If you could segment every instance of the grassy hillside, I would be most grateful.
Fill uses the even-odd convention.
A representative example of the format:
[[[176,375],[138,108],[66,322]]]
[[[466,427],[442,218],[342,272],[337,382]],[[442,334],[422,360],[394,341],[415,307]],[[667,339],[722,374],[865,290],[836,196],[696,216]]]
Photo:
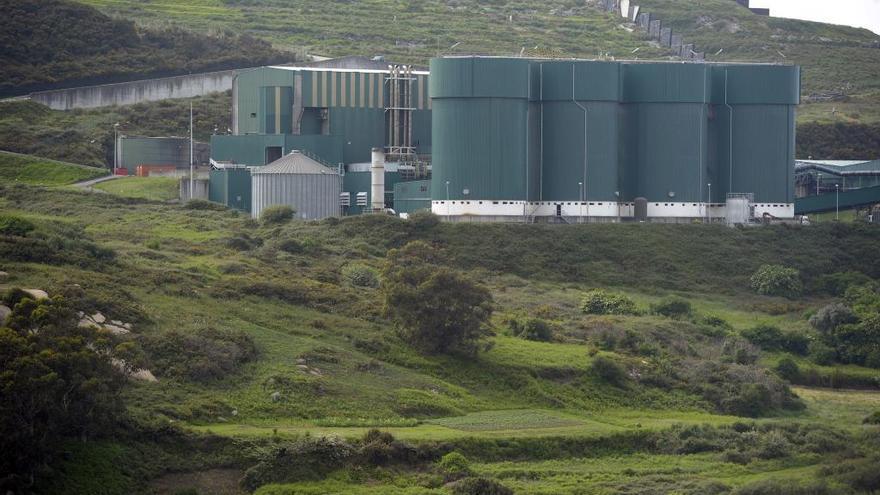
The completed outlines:
[[[194,111],[194,136],[197,141],[208,141],[213,132],[225,132],[231,121],[231,96],[228,92],[186,100],[170,100],[137,104],[128,106],[68,111],[54,111],[35,102],[19,101],[0,103],[0,149],[26,154],[42,156],[100,167],[106,167],[112,163],[114,124],[119,122],[121,134],[151,136],[189,136],[189,104],[192,100]]]
[[[0,151],[0,180],[8,184],[21,184],[51,186],[66,185],[106,175],[107,171],[99,168],[89,167],[42,158]]]
[[[0,4],[4,17],[0,32],[0,96],[23,94],[36,90],[85,84],[96,84],[136,79],[156,75],[172,75],[257,65],[292,60],[292,55],[277,51],[264,41],[236,33],[218,30],[206,36],[166,26],[148,29],[136,26],[132,21],[109,17],[90,7],[64,0],[2,0]]]
[[[557,0],[538,2],[504,0],[491,2],[431,0],[427,1],[293,2],[282,0],[245,1],[199,0],[191,3],[165,0],[146,3],[129,0],[84,0],[104,11],[131,19],[147,26],[168,23],[201,31],[227,28],[246,32],[282,47],[294,47],[323,55],[384,54],[392,59],[423,64],[437,53],[514,55],[524,48],[527,55],[595,58],[604,52],[618,58],[630,58],[637,46],[639,59],[669,57],[669,53],[622,27],[620,18],[586,3]],[[756,16],[729,0],[646,0],[639,3],[643,8],[656,14],[707,54],[708,60],[797,63],[803,67],[803,94],[807,103],[799,110],[799,124],[820,123],[798,149],[808,155],[829,159],[857,158],[850,153],[855,149],[867,157],[880,156],[880,149],[874,144],[866,144],[846,133],[842,142],[833,123],[847,127],[853,124],[869,125],[870,143],[878,140],[876,123],[880,121],[880,51],[875,46],[880,37],[866,30],[811,22]],[[809,101],[814,94],[840,94],[835,101]]]
[[[859,472],[876,430],[860,422],[878,407],[877,370],[854,366],[821,366],[798,356],[804,376],[834,375],[837,385],[860,384],[862,393],[797,389],[798,400],[770,368],[785,355],[758,349],[740,335],[761,323],[806,336],[816,335],[805,317],[834,298],[826,292],[829,273],[858,272],[880,278],[875,252],[880,232],[870,226],[825,224],[808,228],[732,229],[694,225],[592,225],[576,226],[454,225],[408,222],[377,216],[267,226],[218,207],[161,205],[112,195],[0,186],[0,213],[32,222],[36,230],[24,236],[0,236],[0,258],[8,286],[39,287],[64,296],[76,308],[134,324],[128,340],[142,346],[158,383],[133,382],[122,393],[130,416],[124,430],[86,444],[73,444],[55,476],[41,480],[42,493],[131,493],[164,486],[165,494],[192,487],[215,493],[206,480],[215,479],[234,485],[246,469],[257,493],[453,493],[437,460],[452,449],[471,459],[470,471],[525,493],[708,493],[729,493],[738,487],[772,483],[763,493],[776,493],[772,480],[830,484],[828,490],[853,486],[840,466]],[[381,311],[381,290],[353,285],[347,266],[381,267],[387,252],[415,239],[440,247],[442,263],[486,284],[494,297],[493,336],[479,356],[420,355],[400,339]],[[748,276],[763,263],[779,263],[799,269],[809,295],[795,300],[753,295]],[[630,315],[588,315],[579,309],[585,292],[599,286],[631,297],[640,312]],[[314,447],[313,455],[344,456],[342,465],[323,457],[310,475],[279,472],[307,458],[273,465],[289,451]],[[553,333],[547,342],[518,337],[511,322],[537,316],[549,323]],[[772,394],[756,422],[740,406],[752,383],[766,384]],[[675,320],[649,310],[672,294],[691,302],[692,314]],[[375,426],[399,439],[368,455],[360,439]],[[626,371],[612,381],[598,363],[610,361]],[[328,433],[340,436],[329,445],[308,447]]]

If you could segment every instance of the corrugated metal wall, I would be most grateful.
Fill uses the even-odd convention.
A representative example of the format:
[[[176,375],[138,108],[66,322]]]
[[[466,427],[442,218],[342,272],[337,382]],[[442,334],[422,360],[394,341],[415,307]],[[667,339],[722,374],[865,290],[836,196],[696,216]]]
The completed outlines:
[[[631,201],[640,195],[652,202],[683,203],[709,201],[710,182],[713,202],[723,202],[727,192],[754,193],[758,202],[793,202],[795,107],[799,101],[800,69],[792,66],[598,62],[594,61],[540,61],[471,57],[433,59],[431,85],[434,108],[434,200],[445,200],[445,181],[450,181],[450,199],[465,199],[460,190],[470,188],[468,199],[571,201],[579,199],[579,182],[585,182],[588,200],[612,200]],[[584,109],[587,115],[586,153],[584,149]],[[533,192],[534,181],[540,182],[540,199]],[[527,93],[532,103],[527,107],[520,103]]]
[[[303,174],[253,173],[252,178],[252,216],[257,219],[263,210],[269,206],[282,205],[287,205],[295,208],[297,218],[306,219],[318,219],[340,215],[339,197],[342,190],[342,177],[335,174]]]
[[[130,175],[134,175],[137,165],[170,165],[180,168],[188,168],[190,159],[190,146],[188,138],[155,138],[121,137],[119,148],[119,167],[128,169]]]

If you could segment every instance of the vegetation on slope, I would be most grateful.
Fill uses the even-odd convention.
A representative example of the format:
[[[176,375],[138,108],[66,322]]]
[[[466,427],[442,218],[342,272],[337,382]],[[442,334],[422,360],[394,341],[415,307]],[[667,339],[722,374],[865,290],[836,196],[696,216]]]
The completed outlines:
[[[0,179],[5,183],[11,184],[16,183],[34,185],[54,186],[70,184],[106,175],[106,170],[69,163],[61,162],[49,159],[0,151]]]
[[[125,177],[105,182],[100,183],[94,186],[97,189],[123,197],[144,199],[156,201],[167,201],[179,198],[179,179],[171,177]]]
[[[524,492],[572,492],[574,486],[590,486],[597,491],[646,490],[704,493],[706,484],[722,485],[717,494],[767,478],[829,479],[836,491],[860,465],[843,473],[835,445],[848,444],[852,463],[867,462],[862,445],[863,420],[880,407],[866,391],[842,413],[814,395],[797,398],[773,369],[784,351],[762,350],[747,339],[756,325],[777,325],[784,335],[815,335],[804,314],[827,303],[847,283],[826,274],[856,272],[845,279],[857,284],[880,275],[874,252],[880,231],[861,224],[747,229],[683,225],[610,225],[548,226],[438,224],[429,217],[406,221],[379,216],[308,222],[258,223],[242,215],[201,201],[177,207],[103,194],[4,186],[0,192],[2,214],[33,227],[0,234],[0,257],[10,286],[39,287],[64,296],[73,309],[134,323],[127,340],[144,351],[145,364],[160,381],[129,384],[122,394],[132,422],[125,427],[132,434],[68,448],[73,454],[44,485],[43,492],[89,492],[86,473],[107,473],[110,493],[136,492],[164,471],[238,470],[258,467],[250,478],[266,493],[356,492],[367,480],[375,492],[450,492],[437,459],[454,449],[471,459],[473,472]],[[438,249],[437,266],[453,268],[489,287],[494,299],[491,332],[477,355],[455,353],[425,355],[413,349],[382,314],[383,289],[346,274],[384,265],[388,250],[423,240]],[[767,263],[797,268],[808,296],[792,300],[752,294],[750,275]],[[584,314],[582,300],[590,288],[609,287],[631,301],[625,314]],[[299,463],[277,462],[281,451],[320,456],[305,479]],[[820,365],[837,375],[877,376],[875,369]],[[370,427],[382,427],[398,440],[363,439]],[[325,447],[315,440],[327,432],[347,438]],[[730,415],[771,417],[756,424],[739,419]],[[109,455],[125,469],[104,470]],[[797,356],[805,370],[815,357]],[[614,469],[609,463],[622,456],[629,460]],[[673,482],[661,473],[678,472]],[[868,378],[861,386],[877,388]]]
[[[114,129],[114,124],[119,122],[119,133],[135,136],[189,136],[189,103],[193,102],[194,136],[197,141],[208,141],[214,132],[225,133],[231,121],[231,95],[227,92],[190,99],[169,100],[141,103],[127,106],[67,111],[53,111],[37,103],[28,101],[0,102],[0,149],[26,154],[41,156],[99,167],[112,166]]]
[[[185,28],[203,31],[228,28],[241,29],[281,46],[302,47],[308,51],[328,55],[383,54],[394,60],[423,64],[438,53],[513,55],[583,57],[594,58],[604,53],[619,58],[656,58],[669,56],[669,52],[649,44],[639,32],[626,32],[618,16],[599,10],[591,1],[584,4],[563,0],[536,2],[508,0],[491,2],[434,0],[415,2],[289,2],[284,0],[248,1],[201,0],[184,4],[173,1],[143,3],[130,0],[85,0],[90,4],[148,25],[170,21]],[[866,30],[805,21],[756,16],[728,0],[685,1],[677,0],[646,0],[639,2],[642,8],[655,14],[707,54],[708,60],[797,63],[803,67],[803,93],[809,102],[800,109],[798,122],[822,124],[804,129],[804,138],[799,139],[799,158],[866,158],[880,156],[876,127],[848,127],[852,124],[872,125],[880,120],[880,87],[875,76],[880,70],[880,52],[876,47],[880,37]],[[808,100],[811,95],[835,94],[835,101]]]
[[[196,34],[176,28],[146,29],[138,27],[131,21],[111,18],[88,6],[65,0],[2,0],[0,6],[5,18],[0,28],[0,96],[22,94],[37,90],[85,84],[98,84],[143,78],[150,76],[183,74],[195,72],[254,66],[291,60],[292,56],[273,49],[269,43],[230,31],[219,31],[209,36]]]

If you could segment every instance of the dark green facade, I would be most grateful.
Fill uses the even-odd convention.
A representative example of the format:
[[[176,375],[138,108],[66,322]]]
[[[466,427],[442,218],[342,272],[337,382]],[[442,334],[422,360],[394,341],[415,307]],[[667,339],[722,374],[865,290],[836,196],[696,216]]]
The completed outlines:
[[[433,103],[434,181],[433,200],[445,201],[447,180],[450,200],[484,199],[523,201],[629,201],[642,196],[653,202],[708,203],[711,183],[712,202],[724,203],[727,193],[753,193],[757,202],[793,203],[795,108],[799,101],[800,71],[797,66],[537,60],[470,57],[433,59],[431,63],[431,95]]]
[[[387,115],[389,96],[387,71],[372,70],[281,67],[265,67],[242,72],[236,77],[233,90],[233,118],[232,135],[212,137],[212,158],[217,161],[228,161],[251,166],[263,166],[280,151],[283,155],[294,149],[305,151],[330,164],[369,163],[372,148],[389,146]],[[431,102],[428,96],[428,74],[414,71],[410,85],[412,94],[412,142],[419,154],[431,154]]]
[[[213,170],[210,172],[209,197],[210,201],[223,204],[229,207],[250,213],[251,211],[252,181],[251,175],[249,170],[244,168],[234,168],[230,169]]]
[[[420,180],[416,181],[399,182],[394,185],[394,210],[398,213],[413,213],[419,211],[431,209],[431,180]]]

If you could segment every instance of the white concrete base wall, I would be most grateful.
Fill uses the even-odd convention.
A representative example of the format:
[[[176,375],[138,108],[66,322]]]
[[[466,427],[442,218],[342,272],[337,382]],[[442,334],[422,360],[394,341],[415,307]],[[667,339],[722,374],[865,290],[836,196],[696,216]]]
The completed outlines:
[[[452,201],[432,201],[432,212],[440,216],[457,217],[473,217],[490,218],[496,221],[514,221],[530,217],[556,217],[560,212],[562,217],[573,218],[585,218],[615,220],[619,218],[632,218],[634,214],[634,203],[622,203],[603,201],[574,202],[570,201],[546,201],[536,202],[493,200],[454,200]],[[715,220],[724,219],[726,215],[726,204],[655,202],[648,202],[648,217],[654,219],[696,219],[707,218]],[[759,219],[766,213],[778,218],[789,219],[794,218],[794,204],[781,203],[769,204],[754,204],[754,217]]]

